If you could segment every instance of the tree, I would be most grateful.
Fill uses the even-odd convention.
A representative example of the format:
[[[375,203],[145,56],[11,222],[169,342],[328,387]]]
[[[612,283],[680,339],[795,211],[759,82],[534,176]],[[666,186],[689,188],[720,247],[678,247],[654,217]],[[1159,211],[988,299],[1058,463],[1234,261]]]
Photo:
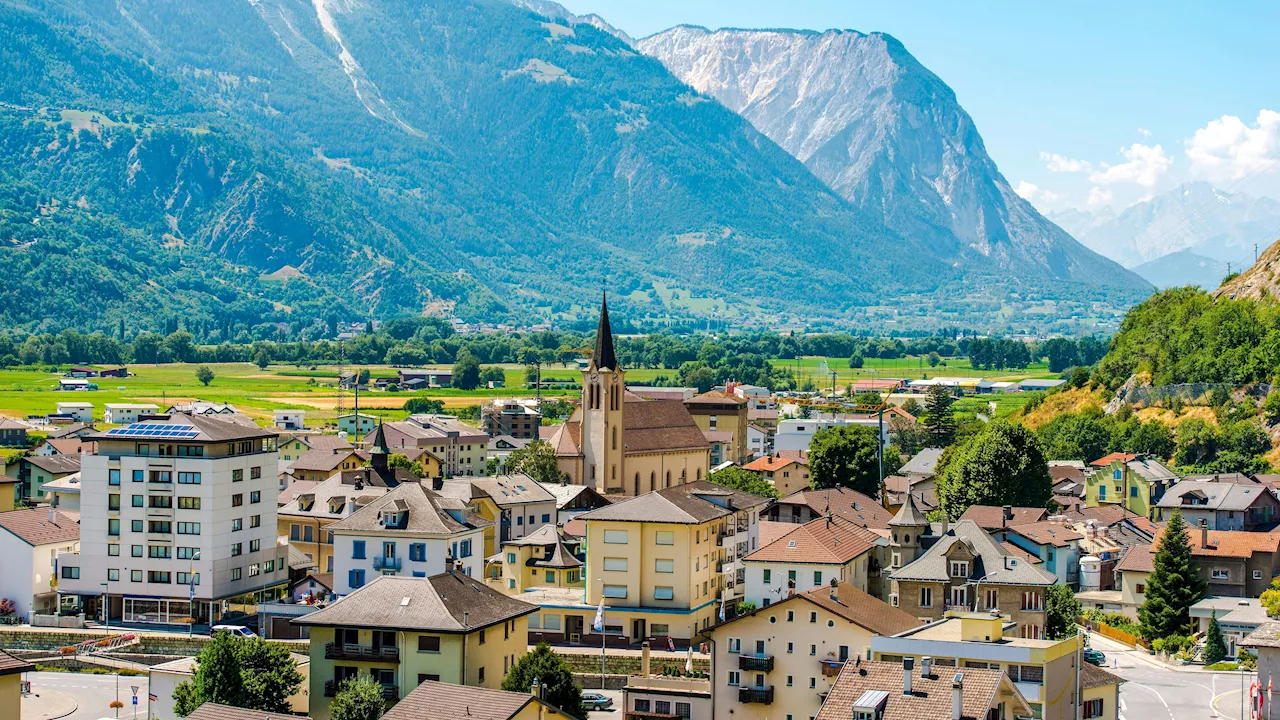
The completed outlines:
[[[381,684],[369,675],[358,675],[345,680],[335,694],[330,704],[330,720],[378,720],[385,713],[386,705]]]
[[[201,382],[203,386],[207,386],[212,382],[215,377],[214,371],[206,365],[200,365],[195,372],[196,379]]]
[[[906,400],[901,406],[902,410],[910,414],[914,417],[919,417],[924,409],[921,403],[916,398],[912,397]]]
[[[938,463],[935,491],[940,505],[951,519],[956,519],[971,505],[1047,507],[1052,495],[1052,484],[1042,446],[1037,436],[1022,425],[996,420],[986,425],[983,430],[945,451]]]
[[[1198,565],[1193,557],[1185,523],[1179,510],[1175,510],[1160,537],[1159,546],[1153,561],[1154,569],[1148,578],[1144,602],[1138,611],[1142,636],[1148,641],[1186,632],[1190,621],[1189,608],[1202,599],[1208,584],[1200,577]]]
[[[304,680],[291,656],[287,647],[266,641],[260,638],[238,640],[238,659],[246,701],[245,708],[278,713],[290,711],[290,697],[298,691]]]
[[[1081,605],[1069,587],[1061,584],[1053,584],[1046,592],[1046,612],[1045,633],[1047,638],[1051,640],[1061,640],[1075,634],[1074,629],[1076,618],[1081,615]]]
[[[1213,427],[1198,417],[1189,417],[1178,424],[1175,437],[1176,441],[1175,463],[1180,466],[1194,466],[1211,462],[1217,454],[1217,434]]]
[[[303,679],[287,649],[258,638],[241,638],[227,632],[217,632],[196,657],[196,671],[192,679],[179,684],[174,692],[175,708],[178,715],[184,718],[202,704],[211,702],[249,709],[277,713],[289,712],[288,698],[296,693],[301,686]]]
[[[860,425],[843,425],[820,429],[812,437],[809,449],[809,459],[812,487],[819,489],[846,487],[862,493],[874,499],[880,496],[877,431],[871,427]]]
[[[524,375],[524,383],[526,387],[533,387],[540,381],[540,371],[539,367],[532,365],[525,366]]]
[[[1046,457],[1053,460],[1081,460],[1088,464],[1107,454],[1112,441],[1112,435],[1108,420],[1096,412],[1091,414],[1081,413],[1066,413],[1059,415],[1039,429],[1037,433],[1044,445]]]
[[[778,492],[773,484],[766,480],[758,473],[747,470],[740,467],[732,466],[713,472],[707,476],[707,480],[712,483],[744,492],[774,499],[779,497]]]
[[[956,423],[951,407],[954,400],[947,388],[940,385],[933,385],[928,390],[925,409],[923,415],[923,423],[928,430],[930,437],[930,447],[943,448],[951,444],[955,433]]]
[[[928,446],[930,438],[927,429],[919,424],[895,414],[888,419],[889,434],[894,443],[902,453],[913,456]]]
[[[474,390],[480,385],[480,365],[477,357],[464,347],[458,352],[452,372],[452,386],[464,390]]]
[[[930,367],[936,367],[940,362],[941,358],[937,352],[930,352],[927,356],[927,361]]]
[[[501,688],[508,692],[531,693],[535,680],[542,685],[544,700],[571,716],[582,718],[587,716],[581,700],[581,687],[575,683],[572,672],[561,657],[554,652],[547,643],[539,643],[533,651],[527,653],[514,664],[504,679]]]
[[[1140,424],[1127,440],[1127,445],[1124,449],[1129,452],[1148,455],[1163,460],[1169,459],[1173,454],[1176,447],[1173,433],[1167,425],[1160,421],[1154,419]]]
[[[403,409],[410,414],[441,414],[444,410],[444,404],[442,400],[423,397],[412,397],[404,404]]]
[[[564,473],[559,469],[554,448],[547,442],[543,440],[536,440],[529,443],[524,447],[514,450],[507,456],[505,465],[508,473],[522,473],[527,475],[537,482],[561,484],[564,482]]]
[[[258,350],[254,357],[254,363],[259,369],[264,371],[270,366],[271,358],[269,351],[264,347]]]
[[[1266,397],[1262,406],[1263,415],[1269,423],[1274,424],[1280,423],[1280,390],[1272,390]]]
[[[406,455],[395,453],[391,453],[388,458],[388,467],[393,469],[400,468],[407,470],[418,478],[422,478],[426,476],[426,471],[422,463],[413,461]]]
[[[1206,633],[1206,641],[1203,658],[1206,665],[1211,665],[1221,661],[1226,657],[1227,651],[1221,631],[1216,619],[1216,612],[1213,612]]]
[[[480,370],[479,377],[479,381],[481,385],[486,385],[493,383],[495,388],[505,384],[505,372],[501,367],[495,366],[486,366]]]
[[[862,353],[856,352],[851,355],[849,362],[849,367],[852,369],[861,369],[865,363]]]

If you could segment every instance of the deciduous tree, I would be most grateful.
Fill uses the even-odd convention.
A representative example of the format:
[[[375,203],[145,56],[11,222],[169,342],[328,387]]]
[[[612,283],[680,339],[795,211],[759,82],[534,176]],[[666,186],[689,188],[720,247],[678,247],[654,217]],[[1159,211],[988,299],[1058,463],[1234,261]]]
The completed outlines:
[[[385,713],[386,705],[381,684],[369,675],[359,675],[347,679],[336,692],[330,704],[330,712],[331,720],[378,720]]]
[[[732,466],[709,474],[706,478],[712,483],[744,492],[776,499],[779,495],[774,485],[766,480],[758,473]]]
[[[842,425],[818,430],[810,441],[809,458],[812,487],[821,489],[840,487],[847,487],[873,498],[878,498],[880,494],[877,431],[870,427],[861,425]]]
[[[586,713],[581,700],[581,688],[574,680],[572,672],[561,657],[554,652],[547,643],[539,643],[534,650],[527,653],[516,662],[503,680],[502,689],[511,692],[531,693],[536,679],[543,689],[543,696],[546,701],[574,717],[585,718]]]
[[[1052,496],[1052,485],[1041,443],[1035,434],[1022,425],[996,420],[987,425],[984,430],[944,452],[939,462],[936,492],[940,505],[953,520],[973,505],[1010,505],[1028,507],[1046,507]]]

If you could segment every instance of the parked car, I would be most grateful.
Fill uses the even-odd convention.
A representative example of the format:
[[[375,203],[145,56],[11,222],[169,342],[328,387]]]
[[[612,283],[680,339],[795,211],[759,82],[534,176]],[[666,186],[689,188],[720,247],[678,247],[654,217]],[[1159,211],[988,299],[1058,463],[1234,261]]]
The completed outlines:
[[[610,698],[598,693],[587,692],[582,694],[582,704],[587,710],[594,711],[598,711],[606,709],[613,705],[613,700]]]
[[[1085,661],[1096,666],[1103,666],[1106,661],[1106,657],[1104,653],[1087,647],[1083,652],[1083,657]]]
[[[229,632],[240,637],[251,638],[258,636],[252,630],[245,626],[239,625],[217,625],[212,627],[210,634],[211,636],[221,631]]]

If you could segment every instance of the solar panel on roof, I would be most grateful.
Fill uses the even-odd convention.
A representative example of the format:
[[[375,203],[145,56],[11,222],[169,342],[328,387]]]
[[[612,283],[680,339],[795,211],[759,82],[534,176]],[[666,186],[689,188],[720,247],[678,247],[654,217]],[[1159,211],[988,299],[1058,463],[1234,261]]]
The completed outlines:
[[[142,423],[134,423],[124,428],[118,428],[107,431],[107,436],[124,437],[134,437],[168,439],[185,439],[196,438],[200,432],[191,426],[162,423],[144,422]]]

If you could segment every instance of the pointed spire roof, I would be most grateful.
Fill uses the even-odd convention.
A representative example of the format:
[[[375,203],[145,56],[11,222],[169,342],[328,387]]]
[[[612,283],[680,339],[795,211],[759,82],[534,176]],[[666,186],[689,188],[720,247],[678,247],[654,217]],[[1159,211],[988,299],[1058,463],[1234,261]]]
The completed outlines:
[[[603,296],[592,358],[593,363],[597,369],[617,370],[617,364],[607,307],[607,295]]]
[[[895,516],[888,524],[892,527],[896,526],[917,527],[929,527],[930,523],[926,516],[917,507],[912,493],[908,492],[904,502]]]
[[[370,454],[391,454],[385,438],[383,422],[379,422],[370,440]]]

